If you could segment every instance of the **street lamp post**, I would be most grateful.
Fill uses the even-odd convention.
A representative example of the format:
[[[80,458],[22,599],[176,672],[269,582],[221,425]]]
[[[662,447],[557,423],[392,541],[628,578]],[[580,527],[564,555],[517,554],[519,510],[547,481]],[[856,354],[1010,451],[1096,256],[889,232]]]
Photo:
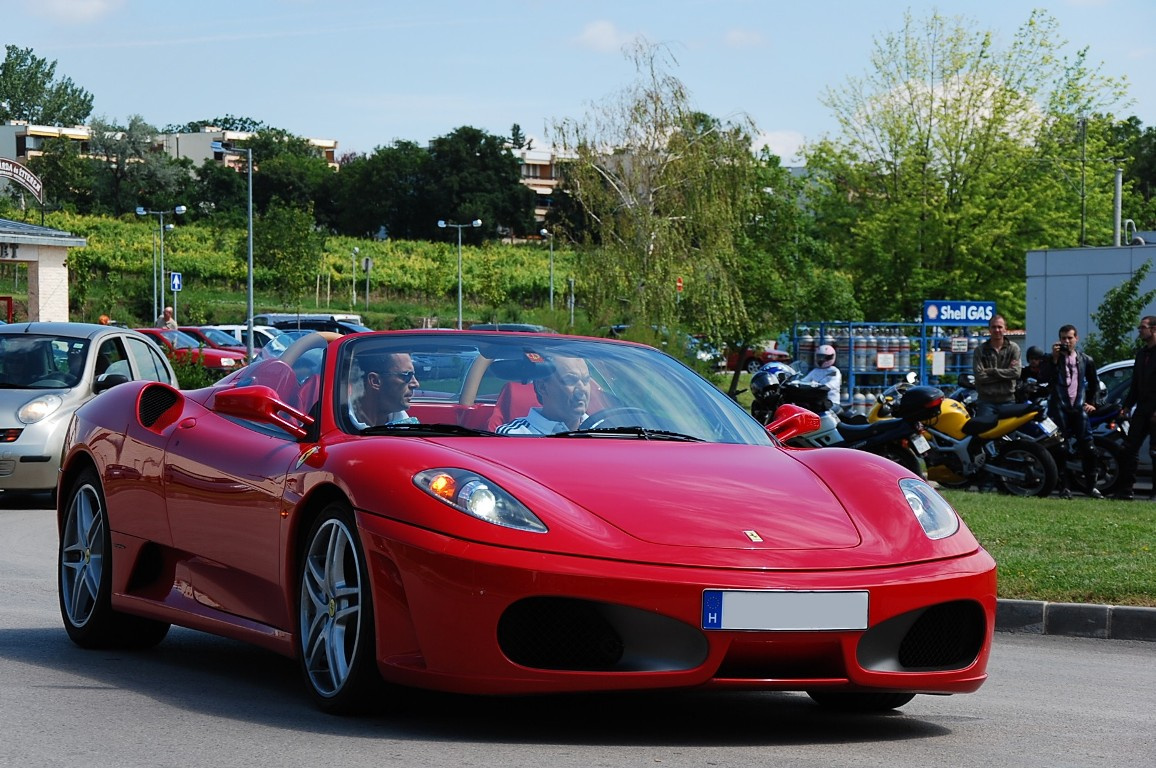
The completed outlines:
[[[351,296],[350,311],[353,312],[356,310],[356,294],[357,266],[356,262],[359,251],[359,247],[354,246],[352,250],[351,257]]]
[[[247,180],[247,220],[248,224],[247,239],[247,338],[246,345],[248,362],[254,359],[254,272],[253,249],[253,195],[252,172],[252,153],[251,148],[236,149],[227,143],[214,141],[211,145],[212,149],[227,154],[240,155],[244,154],[246,158]]]
[[[549,305],[551,312],[554,310],[554,240],[553,234],[544,228],[540,230],[540,234],[548,239],[550,252],[549,263]]]
[[[461,330],[463,326],[462,279],[462,229],[469,227],[480,227],[483,222],[479,219],[475,219],[471,222],[466,224],[460,224],[450,223],[444,220],[438,220],[438,228],[445,228],[449,227],[457,229],[457,255],[458,287],[458,306],[457,329]]]
[[[171,229],[172,225],[167,228],[164,222],[164,216],[169,212],[179,215],[183,215],[187,209],[185,205],[178,205],[170,211],[166,210],[158,211],[149,210],[143,207],[137,207],[135,212],[138,216],[155,215],[159,217],[159,229],[160,233],[159,244],[159,258],[160,262],[159,277],[159,282],[163,286],[164,276],[164,237],[166,229]],[[160,316],[159,308],[156,275],[154,270],[154,318]],[[163,288],[159,292],[163,294]]]

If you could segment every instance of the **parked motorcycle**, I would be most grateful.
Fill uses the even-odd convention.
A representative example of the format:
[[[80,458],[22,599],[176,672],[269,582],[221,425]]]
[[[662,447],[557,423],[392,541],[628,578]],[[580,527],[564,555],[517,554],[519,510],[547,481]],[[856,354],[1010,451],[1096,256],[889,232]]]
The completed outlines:
[[[751,390],[754,400],[751,407],[752,414],[764,424],[769,424],[780,406],[786,404],[802,407],[820,416],[818,428],[797,434],[786,441],[788,445],[800,447],[819,447],[836,446],[868,451],[892,460],[918,476],[926,478],[927,472],[923,456],[932,449],[923,434],[921,419],[936,417],[943,392],[933,387],[916,387],[908,389],[901,397],[897,388],[894,393],[894,403],[888,416],[869,423],[850,423],[839,418],[831,408],[826,386],[796,379],[783,382],[774,374],[763,372],[752,377]]]
[[[1058,428],[1046,415],[1046,409],[1041,400],[1000,405],[996,423],[976,420],[961,400],[948,397],[942,403],[939,418],[926,424],[933,448],[927,459],[928,477],[946,487],[960,488],[993,482],[1007,493],[1022,496],[1049,496],[1058,482],[1058,468],[1046,445],[1060,441]],[[1033,437],[1019,431],[1028,425],[1040,434]]]

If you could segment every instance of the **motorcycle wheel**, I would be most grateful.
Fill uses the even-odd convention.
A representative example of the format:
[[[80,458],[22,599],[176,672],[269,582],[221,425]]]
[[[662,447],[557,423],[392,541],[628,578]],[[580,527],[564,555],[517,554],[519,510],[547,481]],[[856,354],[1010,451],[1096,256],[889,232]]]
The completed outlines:
[[[997,475],[996,479],[1000,488],[1011,495],[1048,497],[1054,489],[1058,480],[1058,471],[1054,460],[1047,450],[1035,443],[1024,440],[1016,440],[1002,445],[999,454],[995,460],[999,466],[1025,474],[1023,481]]]
[[[908,447],[900,445],[887,445],[871,452],[898,464],[925,481],[928,477],[926,464],[921,457]]]
[[[1105,496],[1109,495],[1114,492],[1119,480],[1121,467],[1123,461],[1124,449],[1118,441],[1104,437],[1096,437],[1093,442],[1097,464],[1097,477],[1096,488]],[[1087,493],[1089,488],[1078,457],[1068,464],[1068,476],[1073,488],[1083,493]]]

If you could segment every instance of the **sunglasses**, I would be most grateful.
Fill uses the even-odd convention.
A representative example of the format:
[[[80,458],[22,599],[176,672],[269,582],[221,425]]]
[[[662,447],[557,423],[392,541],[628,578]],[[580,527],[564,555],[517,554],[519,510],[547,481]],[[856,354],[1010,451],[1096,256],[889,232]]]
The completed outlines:
[[[397,372],[383,372],[383,375],[395,376],[407,383],[413,380],[416,376],[416,371],[410,370],[411,371]]]

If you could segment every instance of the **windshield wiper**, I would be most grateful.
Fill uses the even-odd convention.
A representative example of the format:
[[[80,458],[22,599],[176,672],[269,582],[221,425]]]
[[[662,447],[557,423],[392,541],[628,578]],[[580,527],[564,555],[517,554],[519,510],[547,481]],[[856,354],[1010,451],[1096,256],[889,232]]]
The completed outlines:
[[[578,430],[556,433],[548,436],[554,438],[631,436],[647,440],[678,441],[687,442],[706,442],[700,438],[671,431],[651,429],[639,426],[618,426],[583,430]]]
[[[407,422],[372,426],[360,430],[358,434],[365,436],[406,434],[420,436],[479,436],[486,437],[497,436],[493,432],[478,430],[454,424],[437,423],[429,424]]]

